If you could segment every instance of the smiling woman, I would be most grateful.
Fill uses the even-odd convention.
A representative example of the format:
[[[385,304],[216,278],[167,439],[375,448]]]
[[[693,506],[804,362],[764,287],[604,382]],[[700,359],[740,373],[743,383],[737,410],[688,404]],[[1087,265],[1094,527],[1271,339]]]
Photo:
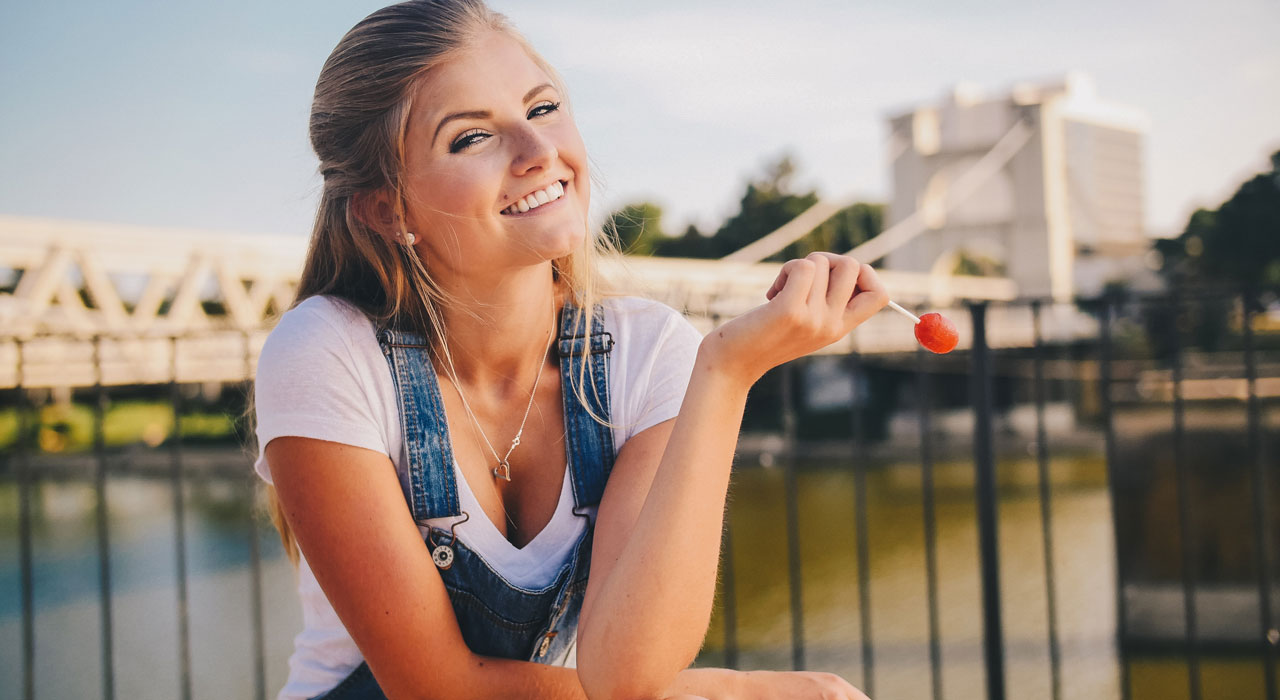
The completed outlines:
[[[304,621],[281,698],[800,698],[863,697],[843,680],[826,674],[687,669],[702,641],[711,612],[726,491],[747,389],[768,369],[829,344],[879,310],[887,300],[873,270],[846,257],[820,253],[785,264],[765,303],[703,339],[677,312],[652,301],[603,294],[594,269],[609,244],[586,224],[590,193],[586,153],[560,78],[505,21],[477,0],[416,0],[376,11],[343,37],[321,71],[312,110],[311,137],[325,181],[297,299],[262,348],[255,388],[259,474],[268,484],[277,527],[297,562]]]

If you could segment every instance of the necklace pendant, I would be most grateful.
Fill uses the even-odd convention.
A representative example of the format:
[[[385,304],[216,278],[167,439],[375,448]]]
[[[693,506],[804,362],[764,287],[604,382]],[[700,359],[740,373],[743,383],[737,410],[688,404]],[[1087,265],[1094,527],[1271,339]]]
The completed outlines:
[[[508,461],[504,459],[499,462],[497,466],[492,469],[492,473],[495,478],[501,479],[510,482],[510,465]]]

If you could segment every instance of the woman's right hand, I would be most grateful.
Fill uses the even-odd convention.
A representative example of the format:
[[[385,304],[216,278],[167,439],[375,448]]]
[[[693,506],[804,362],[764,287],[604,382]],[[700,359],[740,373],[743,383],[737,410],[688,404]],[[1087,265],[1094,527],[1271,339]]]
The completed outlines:
[[[831,673],[811,672],[788,672],[753,671],[740,673],[739,691],[734,697],[742,700],[869,700],[867,696],[839,676]]]
[[[825,347],[846,335],[885,306],[889,298],[874,269],[847,256],[815,251],[807,257],[786,262],[766,295],[769,301],[719,327],[704,339],[703,348],[706,358],[751,384],[772,368]]]

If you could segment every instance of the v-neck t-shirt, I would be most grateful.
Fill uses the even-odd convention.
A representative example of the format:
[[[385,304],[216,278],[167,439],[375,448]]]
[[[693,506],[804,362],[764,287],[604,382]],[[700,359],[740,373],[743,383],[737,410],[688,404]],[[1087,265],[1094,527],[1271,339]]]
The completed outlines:
[[[254,393],[259,451],[254,467],[260,478],[272,482],[264,448],[275,437],[300,436],[346,444],[386,454],[403,482],[408,467],[396,389],[370,319],[352,305],[340,299],[324,295],[310,297],[285,313],[268,337],[259,356]],[[660,303],[635,297],[606,297],[602,302],[606,325],[616,342],[609,356],[610,418],[615,449],[620,450],[634,434],[677,416],[702,336],[680,313]],[[455,535],[513,585],[533,589],[544,587],[567,558],[589,519],[575,515],[567,468],[559,501],[550,522],[524,548],[517,548],[493,526],[455,464],[461,510],[472,515],[456,527]],[[279,698],[308,698],[334,687],[363,659],[325,596],[303,556],[298,566],[298,589],[305,629],[296,637],[289,681]],[[457,518],[440,518],[423,524],[447,529]]]

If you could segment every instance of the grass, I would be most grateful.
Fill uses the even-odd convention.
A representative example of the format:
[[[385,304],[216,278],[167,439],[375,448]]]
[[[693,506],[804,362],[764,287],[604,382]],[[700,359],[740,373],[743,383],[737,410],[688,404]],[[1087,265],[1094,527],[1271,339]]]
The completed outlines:
[[[172,407],[166,402],[133,400],[113,402],[107,407],[103,417],[102,433],[104,444],[110,448],[142,443],[153,447],[164,443],[173,436],[174,418]],[[85,451],[93,448],[95,412],[90,405],[76,404],[38,407],[34,417],[39,424],[33,429],[36,449],[52,453]],[[182,417],[182,439],[198,441],[235,441],[237,437],[234,417],[222,412],[205,410],[184,413]],[[15,407],[0,408],[0,449],[9,449],[17,444],[19,432],[19,414]]]

